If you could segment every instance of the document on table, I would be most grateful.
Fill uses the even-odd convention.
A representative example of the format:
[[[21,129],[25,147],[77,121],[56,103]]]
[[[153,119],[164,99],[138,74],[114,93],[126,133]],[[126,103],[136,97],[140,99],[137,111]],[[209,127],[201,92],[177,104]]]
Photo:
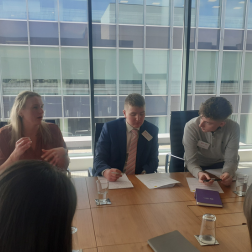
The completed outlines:
[[[126,174],[123,174],[122,177],[118,178],[115,182],[109,182],[109,189],[117,189],[128,188],[132,188],[134,187],[130,180],[128,178]],[[106,178],[102,177],[98,177],[99,180],[106,180]]]
[[[180,183],[180,182],[170,178],[169,174],[163,173],[151,173],[153,174],[148,174],[136,175],[137,178],[150,189],[160,188],[173,187],[176,183]]]
[[[193,178],[187,178],[187,181],[191,192],[195,192],[196,188],[208,190],[218,191],[220,193],[224,193],[222,189],[218,183],[217,181],[213,181],[215,182],[210,186],[205,185],[204,183],[201,183],[197,180],[199,179]]]

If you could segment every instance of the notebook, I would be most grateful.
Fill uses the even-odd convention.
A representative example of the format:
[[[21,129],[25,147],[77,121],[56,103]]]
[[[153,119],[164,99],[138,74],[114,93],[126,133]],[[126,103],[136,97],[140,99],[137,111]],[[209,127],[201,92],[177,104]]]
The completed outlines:
[[[223,207],[219,192],[217,191],[208,190],[196,188],[195,195],[196,200],[197,204],[197,205],[208,206],[219,207]]]
[[[159,236],[153,238],[148,240],[148,243],[152,249],[156,252],[185,252],[183,251],[190,252],[199,252],[199,250],[192,245],[179,231],[175,230],[175,231]]]

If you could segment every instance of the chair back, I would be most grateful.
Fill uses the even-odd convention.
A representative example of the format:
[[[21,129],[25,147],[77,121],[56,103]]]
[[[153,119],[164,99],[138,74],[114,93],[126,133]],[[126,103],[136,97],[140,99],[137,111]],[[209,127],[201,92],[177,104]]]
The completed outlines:
[[[184,132],[184,128],[186,123],[193,118],[198,116],[198,110],[193,110],[189,111],[173,111],[171,112],[170,131],[170,137],[171,151],[172,155],[174,155],[178,157],[183,158],[184,154],[184,147],[182,143],[183,136]],[[169,171],[170,172],[184,172],[184,161],[173,157],[171,156],[170,160]]]
[[[52,123],[55,124],[55,120],[53,119],[45,119],[44,121],[48,123]]]
[[[0,128],[1,128],[8,124],[9,123],[5,121],[1,121],[0,124]]]

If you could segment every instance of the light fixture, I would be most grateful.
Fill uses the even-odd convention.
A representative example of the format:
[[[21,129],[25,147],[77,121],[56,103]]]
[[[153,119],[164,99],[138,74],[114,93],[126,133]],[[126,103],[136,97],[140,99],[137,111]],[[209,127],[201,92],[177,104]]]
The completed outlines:
[[[235,7],[232,9],[241,9],[243,7]]]
[[[159,5],[161,3],[157,2],[153,2],[152,5]]]
[[[211,8],[220,8],[220,6],[214,6]]]
[[[122,3],[128,3],[128,1],[122,0],[119,2]]]
[[[238,3],[243,4],[245,3],[245,1],[241,1]]]
[[[216,2],[218,0],[208,0],[208,2]]]

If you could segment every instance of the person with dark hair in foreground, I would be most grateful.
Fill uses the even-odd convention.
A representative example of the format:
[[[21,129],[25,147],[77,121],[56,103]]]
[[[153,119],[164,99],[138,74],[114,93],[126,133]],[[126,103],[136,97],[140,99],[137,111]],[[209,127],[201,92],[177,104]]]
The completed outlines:
[[[7,167],[19,160],[36,159],[47,161],[60,169],[65,170],[67,169],[69,162],[68,152],[60,130],[56,124],[43,122],[43,118],[44,112],[42,99],[40,95],[34,92],[28,91],[20,92],[15,99],[10,116],[10,123],[0,129],[0,173]]]
[[[0,251],[5,252],[54,252],[59,251],[64,252],[68,252],[72,251],[72,245],[71,224],[76,208],[77,197],[75,189],[70,179],[60,171],[57,170],[48,163],[44,161],[28,160],[30,161],[21,161],[17,162],[5,170],[0,176]]]
[[[130,174],[153,173],[157,171],[158,165],[158,128],[154,125],[144,120],[145,118],[145,102],[144,97],[139,94],[133,93],[127,96],[125,100],[123,113],[125,118],[121,118],[104,124],[98,141],[96,147],[93,172],[95,177],[103,175],[108,181],[115,181],[120,177],[122,172]]]
[[[183,143],[185,151],[185,165],[190,172],[203,183],[203,180],[209,180],[210,176],[203,170],[210,169],[223,168],[221,177],[223,185],[230,185],[233,177],[238,166],[238,155],[240,131],[239,126],[237,123],[228,118],[232,113],[232,106],[228,100],[222,97],[211,97],[202,104],[199,111],[199,117],[194,118],[187,123],[184,130]],[[210,185],[215,181],[211,180],[205,184]]]
[[[248,190],[247,190],[244,202],[243,209],[244,214],[247,220],[247,225],[249,232],[251,246],[252,248],[252,199],[252,186],[251,184]]]

